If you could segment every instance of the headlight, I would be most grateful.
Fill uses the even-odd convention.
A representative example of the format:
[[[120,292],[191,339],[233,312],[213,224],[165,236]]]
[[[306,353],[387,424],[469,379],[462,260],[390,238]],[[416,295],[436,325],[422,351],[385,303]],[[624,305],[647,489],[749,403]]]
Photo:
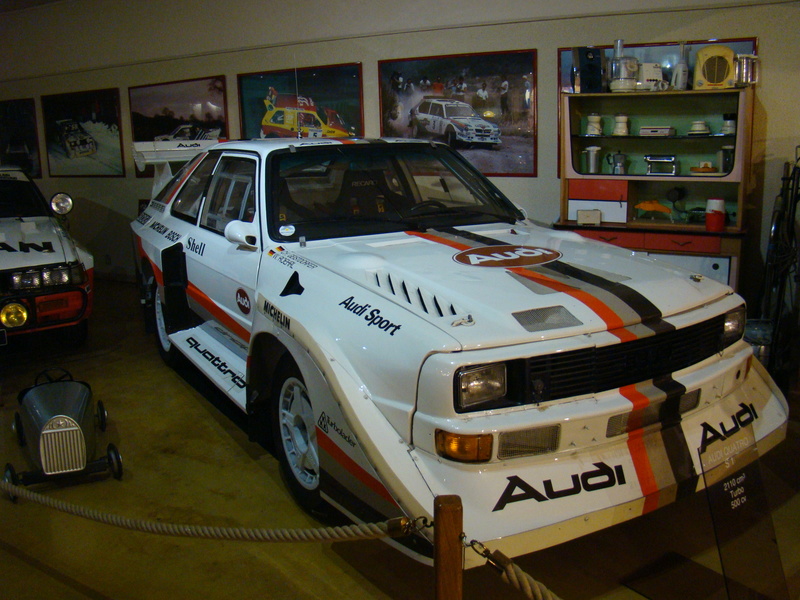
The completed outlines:
[[[746,323],[746,307],[742,305],[729,312],[725,316],[724,327],[721,342],[723,350],[743,337]]]
[[[86,275],[84,267],[81,263],[55,265],[24,271],[12,272],[10,282],[11,290],[28,290],[67,285],[80,285],[86,282]]]
[[[26,323],[28,316],[28,312],[26,307],[19,303],[14,302],[3,306],[0,310],[0,321],[5,327],[10,328],[20,327]]]
[[[507,391],[506,363],[495,363],[493,364],[467,368],[457,371],[456,378],[457,410],[468,410],[478,405],[505,398]]]

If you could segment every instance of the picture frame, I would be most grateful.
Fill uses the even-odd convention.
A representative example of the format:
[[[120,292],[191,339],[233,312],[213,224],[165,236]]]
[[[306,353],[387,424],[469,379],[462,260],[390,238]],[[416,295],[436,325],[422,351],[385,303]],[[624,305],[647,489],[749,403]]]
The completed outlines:
[[[18,166],[32,178],[40,178],[42,174],[35,106],[34,98],[0,101],[0,164]]]
[[[199,140],[226,140],[229,135],[227,116],[226,76],[222,75],[212,76],[130,87],[128,91],[133,142]],[[136,169],[136,177],[153,177],[154,170],[151,165],[142,170]]]
[[[486,176],[537,177],[537,51],[530,49],[495,52],[395,59],[379,61],[381,135],[388,137],[421,137],[446,141]]]
[[[51,177],[124,177],[125,169],[122,152],[122,138],[120,128],[120,96],[118,87],[87,91],[49,95],[41,97],[45,133],[48,168]]]
[[[260,138],[325,137],[364,137],[362,72],[361,63],[339,64],[241,74],[237,76],[240,106],[241,134],[244,139]]]

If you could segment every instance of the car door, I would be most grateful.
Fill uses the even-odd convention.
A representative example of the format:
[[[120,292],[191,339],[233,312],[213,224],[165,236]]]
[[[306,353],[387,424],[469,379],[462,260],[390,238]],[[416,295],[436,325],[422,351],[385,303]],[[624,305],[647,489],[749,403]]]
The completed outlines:
[[[238,345],[245,348],[249,341],[252,324],[256,282],[261,254],[260,249],[261,240],[257,239],[257,248],[228,242],[224,235],[226,224],[237,220],[255,223],[257,229],[260,218],[261,192],[257,183],[259,179],[258,156],[240,153],[222,153],[209,182],[195,235],[188,236],[184,241],[187,275],[189,283],[188,295],[194,311],[229,334]]]

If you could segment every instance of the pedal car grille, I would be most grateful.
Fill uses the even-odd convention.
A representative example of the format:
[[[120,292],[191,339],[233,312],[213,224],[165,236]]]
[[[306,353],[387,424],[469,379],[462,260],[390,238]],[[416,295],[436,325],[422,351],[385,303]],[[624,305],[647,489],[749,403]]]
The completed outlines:
[[[82,430],[75,420],[65,416],[58,416],[49,420],[43,428],[40,439],[40,455],[42,467],[45,474],[51,475],[76,471],[84,469],[86,465],[86,446]]]
[[[651,379],[686,368],[703,360],[720,351],[725,318],[724,315],[692,326],[659,334],[633,341],[606,346],[530,358],[525,361],[525,379],[527,386],[527,403],[535,403],[588,394],[594,394]]]

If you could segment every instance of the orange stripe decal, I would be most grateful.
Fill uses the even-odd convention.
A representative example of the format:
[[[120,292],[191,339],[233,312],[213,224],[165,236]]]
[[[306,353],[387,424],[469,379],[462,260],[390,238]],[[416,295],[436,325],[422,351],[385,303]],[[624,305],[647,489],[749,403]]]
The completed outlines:
[[[216,319],[230,331],[239,337],[244,341],[249,343],[250,337],[250,332],[242,326],[225,312],[208,296],[193,284],[190,281],[187,286],[186,294],[196,301],[212,314],[212,316]]]
[[[644,441],[644,433],[642,428],[635,423],[630,423],[629,428],[633,430],[629,433],[627,444],[642,492],[645,497],[645,505],[643,514],[651,511],[658,507],[658,487]],[[632,403],[634,412],[639,411],[650,405],[650,399],[644,394],[638,391],[633,384],[620,388],[620,393]]]
[[[398,507],[397,503],[383,484],[359,465],[343,451],[317,426],[317,439],[319,447],[328,454],[366,487],[392,504]]]

